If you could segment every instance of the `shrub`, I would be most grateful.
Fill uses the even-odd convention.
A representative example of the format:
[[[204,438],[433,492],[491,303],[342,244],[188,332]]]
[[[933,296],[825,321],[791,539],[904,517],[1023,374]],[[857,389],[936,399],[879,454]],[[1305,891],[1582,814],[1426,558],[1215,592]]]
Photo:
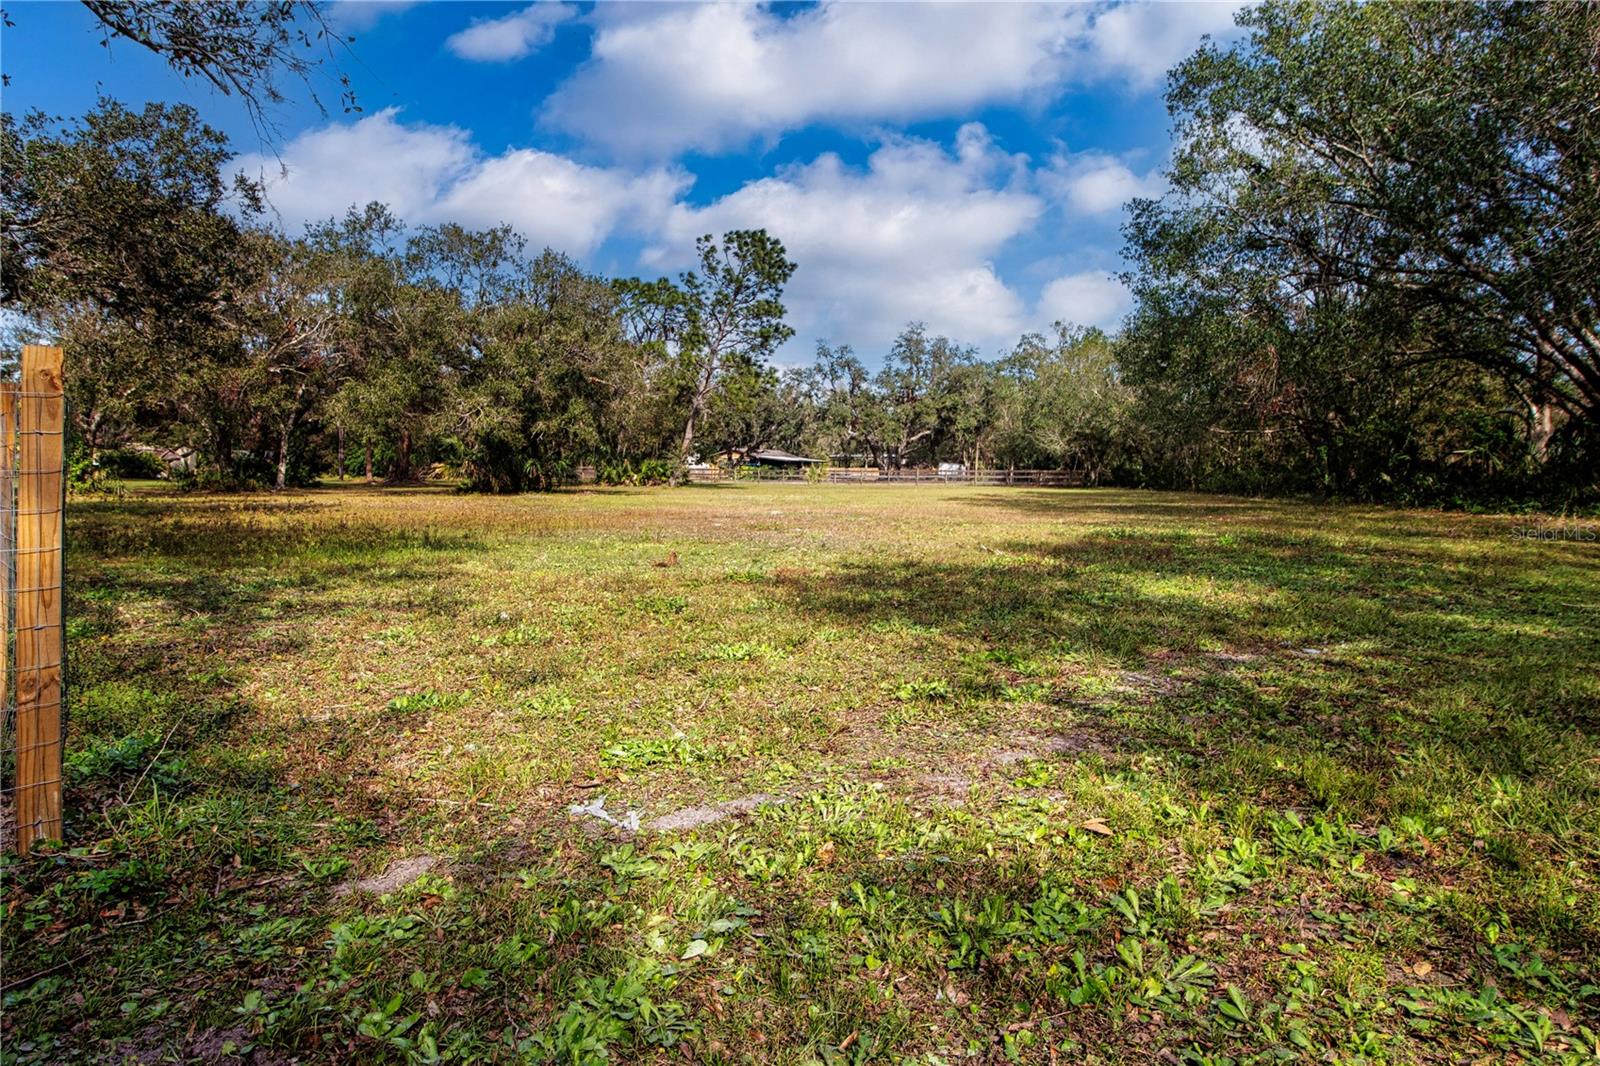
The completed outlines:
[[[120,448],[102,451],[98,457],[98,465],[102,475],[123,479],[157,479],[167,476],[167,465],[152,452],[129,448]]]
[[[636,466],[631,460],[602,460],[596,464],[596,481],[602,485],[626,485],[635,486],[664,484],[671,481],[676,470],[676,464],[673,460],[655,458],[642,460]]]

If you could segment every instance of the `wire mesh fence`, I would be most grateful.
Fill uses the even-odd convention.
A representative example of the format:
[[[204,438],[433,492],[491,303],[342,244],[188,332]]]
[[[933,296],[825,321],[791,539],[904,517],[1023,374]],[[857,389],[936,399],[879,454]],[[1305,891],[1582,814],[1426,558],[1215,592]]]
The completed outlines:
[[[26,852],[38,841],[62,837],[63,742],[65,731],[63,675],[65,652],[63,620],[65,479],[65,421],[61,348],[46,346],[24,346],[20,381],[0,384],[0,839],[0,845]]]

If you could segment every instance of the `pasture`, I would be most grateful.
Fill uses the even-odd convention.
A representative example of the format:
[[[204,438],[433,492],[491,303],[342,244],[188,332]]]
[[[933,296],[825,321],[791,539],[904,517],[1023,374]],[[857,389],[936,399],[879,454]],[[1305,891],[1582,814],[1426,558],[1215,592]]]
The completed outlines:
[[[493,498],[345,486],[271,497],[177,496],[150,489],[70,505],[67,842],[4,866],[5,1061],[992,1062],[1593,1061],[1600,1022],[1600,551],[1590,522],[1563,525],[1564,540],[1521,537],[1533,520],[1138,492],[929,486],[710,485]]]

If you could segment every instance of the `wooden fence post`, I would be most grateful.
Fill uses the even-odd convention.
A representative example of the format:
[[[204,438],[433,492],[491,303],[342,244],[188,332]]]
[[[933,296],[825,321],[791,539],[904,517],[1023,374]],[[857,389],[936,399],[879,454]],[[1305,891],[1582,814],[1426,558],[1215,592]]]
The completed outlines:
[[[14,705],[11,697],[10,670],[11,612],[15,538],[15,492],[16,442],[17,386],[11,382],[0,383],[0,715],[9,731]]]
[[[62,668],[64,655],[63,606],[64,431],[63,354],[59,347],[29,345],[23,348],[18,418],[19,453],[16,549],[16,812],[18,849],[25,854],[37,841],[62,838],[63,717]]]

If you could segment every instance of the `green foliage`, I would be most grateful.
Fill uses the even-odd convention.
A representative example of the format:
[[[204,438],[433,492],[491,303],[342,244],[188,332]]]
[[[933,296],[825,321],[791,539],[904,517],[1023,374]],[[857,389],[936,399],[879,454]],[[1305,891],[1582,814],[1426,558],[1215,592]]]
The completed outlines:
[[[215,300],[229,282],[230,246],[239,239],[240,226],[226,208],[259,209],[258,190],[242,180],[231,188],[222,171],[231,154],[225,136],[202,123],[192,107],[149,104],[137,112],[105,97],[84,119],[67,125],[39,113],[0,116],[0,172],[4,177],[0,293],[5,303],[36,313],[58,311],[92,300],[118,320],[175,340],[195,340],[194,329],[212,323]]]
[[[1600,318],[1600,296],[1593,287],[1593,235],[1600,230],[1600,192],[1583,160],[1600,144],[1600,119],[1582,103],[1600,93],[1592,50],[1600,25],[1595,9],[1581,5],[1382,5],[1284,0],[1248,8],[1238,17],[1248,36],[1229,47],[1206,46],[1174,70],[1168,97],[1177,127],[1171,194],[1163,201],[1135,201],[1126,230],[1137,267],[1133,280],[1138,300],[1121,359],[1140,397],[1140,422],[1153,431],[1144,450],[1147,477],[1197,486],[1458,503],[1535,496],[1557,503],[1594,497],[1600,391],[1592,324]]]
[[[683,732],[675,732],[670,736],[662,738],[633,738],[613,744],[604,749],[601,756],[602,765],[637,769],[666,764],[684,765],[721,758],[723,754],[716,749],[694,744]]]
[[[281,499],[192,497],[149,484],[68,510],[76,571],[65,605],[74,630],[65,843],[1,862],[5,1048],[19,1063],[69,1061],[86,1049],[168,1047],[173,1058],[216,1059],[225,1040],[261,1059],[624,1062],[748,1055],[846,1061],[1142,1061],[1160,1046],[1189,1061],[1593,1060],[1600,1009],[1589,946],[1600,930],[1592,863],[1596,821],[1591,544],[1514,536],[1528,520],[1121,491],[1002,492],[976,485],[820,491],[802,483],[567,494],[529,501],[412,488]],[[571,811],[605,797],[621,826]],[[655,568],[670,544],[685,564]]]
[[[102,452],[96,457],[97,465],[104,476],[120,479],[140,479],[149,480],[163,478],[167,473],[167,466],[152,452],[126,448],[116,448]]]
[[[619,286],[648,350],[656,352],[671,368],[668,378],[687,393],[687,416],[683,424],[680,456],[685,462],[694,454],[696,433],[718,393],[729,392],[728,405],[740,406],[732,393],[750,390],[752,380],[763,381],[765,360],[794,333],[783,320],[782,289],[796,270],[780,241],[763,230],[736,230],[725,233],[720,242],[708,233],[696,241],[700,269],[683,274],[675,285],[663,279],[653,284],[630,279]]]
[[[467,703],[471,696],[470,691],[453,694],[443,694],[430,690],[404,694],[393,698],[386,704],[385,712],[398,717],[406,717],[459,707]]]
[[[695,1030],[683,1004],[662,997],[670,992],[673,983],[660,966],[646,961],[614,977],[597,976],[579,980],[574,998],[548,1029],[536,1035],[525,1049],[538,1060],[575,1066],[590,1066],[616,1061],[612,1052],[629,1048],[674,1047]]]
[[[698,268],[675,279],[607,281],[552,250],[533,256],[511,228],[411,227],[374,203],[290,239],[259,226],[259,187],[231,179],[230,145],[187,108],[152,105],[137,113],[107,99],[78,123],[7,115],[0,140],[5,188],[0,296],[32,332],[57,335],[68,349],[76,484],[92,485],[121,466],[154,472],[125,445],[169,446],[195,462],[177,480],[197,490],[308,487],[328,471],[405,483],[434,478],[488,494],[560,488],[592,465],[602,485],[644,486],[680,479],[688,457],[768,446],[892,470],[941,464],[1065,469],[1092,483],[1123,483],[1485,507],[1585,507],[1597,497],[1593,322],[1600,317],[1589,261],[1600,207],[1587,169],[1596,118],[1571,102],[1594,96],[1594,10],[1580,5],[1390,7],[1281,1],[1243,12],[1247,36],[1228,47],[1207,46],[1176,70],[1169,95],[1178,133],[1168,198],[1134,203],[1127,226],[1138,306],[1119,339],[1063,322],[989,362],[958,341],[909,325],[872,369],[847,346],[820,345],[815,366],[776,371],[770,357],[792,337],[781,296],[797,268],[775,235],[742,229],[697,241]],[[185,72],[242,88],[298,61],[284,34],[315,13],[274,8],[255,19],[140,5],[96,5],[111,32],[139,38]],[[194,33],[214,34],[222,51],[188,54],[175,43]]]
[[[671,480],[676,470],[676,464],[669,460],[659,459],[643,459],[636,462],[624,459],[620,460],[602,460],[596,464],[598,483],[604,485],[630,485],[637,486],[666,484]]]
[[[181,756],[173,755],[162,758],[166,747],[162,734],[152,731],[130,734],[115,740],[93,742],[69,754],[65,761],[69,776],[78,783],[114,782],[124,778],[141,778],[169,793],[187,784],[189,769]]]

